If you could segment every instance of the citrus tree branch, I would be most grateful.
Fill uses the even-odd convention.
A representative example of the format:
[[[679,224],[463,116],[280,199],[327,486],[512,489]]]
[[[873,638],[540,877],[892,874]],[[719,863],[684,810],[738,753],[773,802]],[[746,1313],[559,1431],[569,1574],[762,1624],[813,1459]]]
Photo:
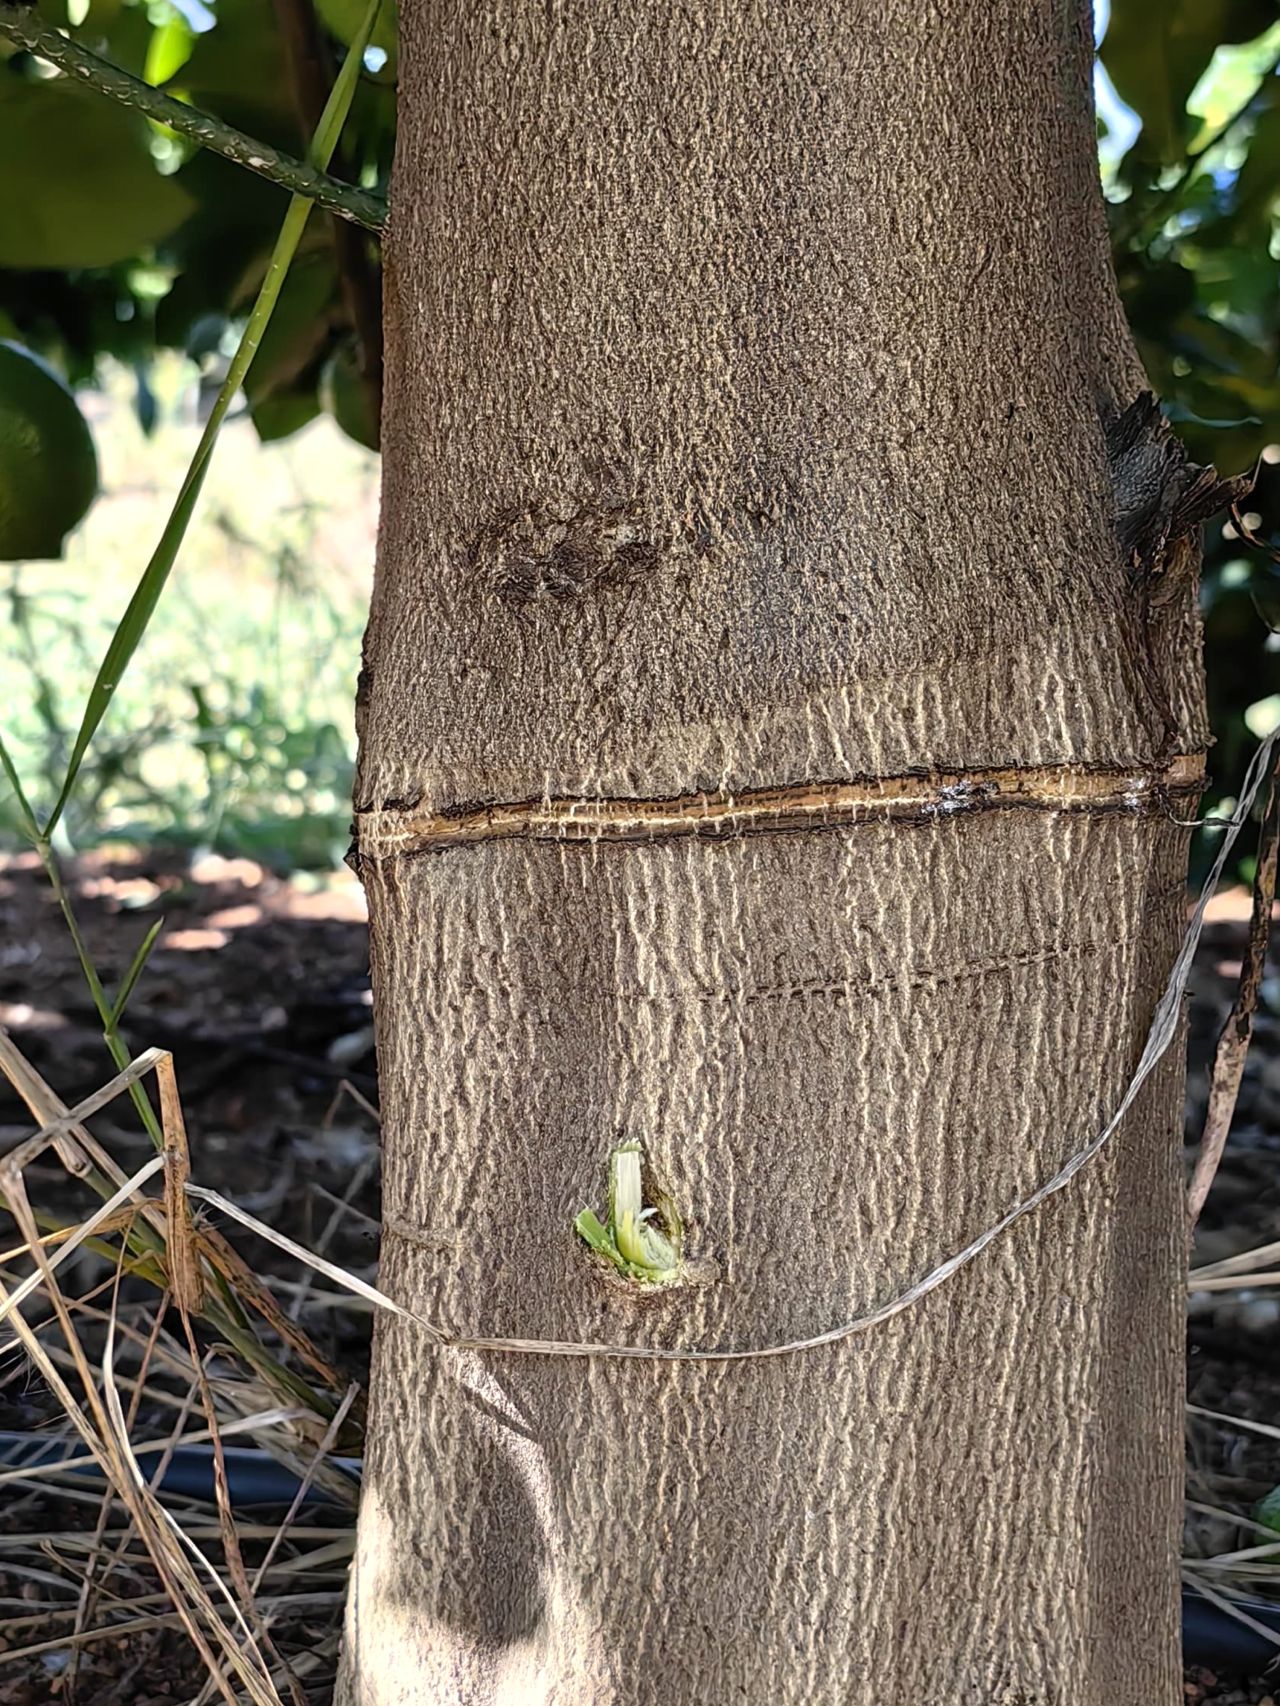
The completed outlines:
[[[386,216],[385,200],[356,186],[345,184],[310,164],[298,160],[236,130],[211,115],[176,100],[59,33],[42,28],[33,12],[19,5],[0,2],[0,37],[30,52],[119,103],[132,108],[194,142],[353,223],[378,232]]]

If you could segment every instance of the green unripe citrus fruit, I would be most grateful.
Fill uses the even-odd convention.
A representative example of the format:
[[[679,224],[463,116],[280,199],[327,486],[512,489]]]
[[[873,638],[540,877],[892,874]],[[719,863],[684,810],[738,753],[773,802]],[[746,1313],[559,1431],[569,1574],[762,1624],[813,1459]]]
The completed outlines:
[[[14,343],[0,340],[0,560],[60,557],[66,536],[81,520],[98,491],[98,466],[92,435],[70,389],[54,369],[30,351]]]

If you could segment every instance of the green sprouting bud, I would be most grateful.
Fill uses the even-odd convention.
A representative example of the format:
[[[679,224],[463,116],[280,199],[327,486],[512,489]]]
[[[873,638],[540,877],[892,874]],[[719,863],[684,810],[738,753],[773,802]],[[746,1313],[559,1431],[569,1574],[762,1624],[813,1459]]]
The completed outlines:
[[[575,1229],[594,1251],[607,1258],[623,1275],[642,1284],[659,1285],[671,1283],[680,1272],[679,1223],[670,1212],[643,1206],[642,1148],[638,1143],[624,1144],[612,1152],[610,1163],[608,1224],[603,1224],[592,1210],[583,1210],[575,1220]],[[660,1229],[657,1223],[660,1213],[666,1227]]]

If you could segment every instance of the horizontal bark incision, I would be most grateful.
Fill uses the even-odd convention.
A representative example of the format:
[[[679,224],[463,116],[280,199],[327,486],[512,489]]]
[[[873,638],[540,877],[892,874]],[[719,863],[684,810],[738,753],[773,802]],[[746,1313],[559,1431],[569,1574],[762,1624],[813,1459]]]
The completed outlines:
[[[999,809],[1081,813],[1126,812],[1145,815],[1167,813],[1173,803],[1194,800],[1203,785],[1203,755],[1179,755],[1159,769],[1069,765],[939,772],[650,799],[551,798],[476,806],[429,814],[407,809],[372,809],[356,813],[356,849],[360,861],[376,861],[501,840],[645,842],[679,836],[736,838],[745,834],[847,828],[869,823],[921,822]]]

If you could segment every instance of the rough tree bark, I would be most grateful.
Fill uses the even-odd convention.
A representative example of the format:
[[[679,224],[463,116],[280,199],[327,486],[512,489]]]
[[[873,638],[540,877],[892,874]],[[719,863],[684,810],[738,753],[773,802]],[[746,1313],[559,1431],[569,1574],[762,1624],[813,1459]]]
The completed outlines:
[[[1191,594],[1150,596],[1182,549],[1169,493],[1193,481],[1138,394],[1142,382],[1115,299],[1096,175],[1087,5],[915,0],[402,0],[401,126],[388,257],[384,522],[364,673],[356,851],[370,900],[386,1145],[383,1286],[455,1334],[746,1348],[815,1334],[895,1294],[996,1219],[1104,1123],[1134,1066],[1182,924],[1186,810],[1207,745]],[[859,1339],[778,1360],[678,1365],[434,1351],[411,1323],[382,1319],[341,1699],[348,1703],[870,1706],[1151,1706],[1177,1697],[1176,1542],[1180,1486],[1179,1069],[1161,1068],[1101,1161],[917,1307]],[[689,1283],[648,1293],[608,1272],[571,1231],[620,1139],[638,1140],[685,1220]]]

